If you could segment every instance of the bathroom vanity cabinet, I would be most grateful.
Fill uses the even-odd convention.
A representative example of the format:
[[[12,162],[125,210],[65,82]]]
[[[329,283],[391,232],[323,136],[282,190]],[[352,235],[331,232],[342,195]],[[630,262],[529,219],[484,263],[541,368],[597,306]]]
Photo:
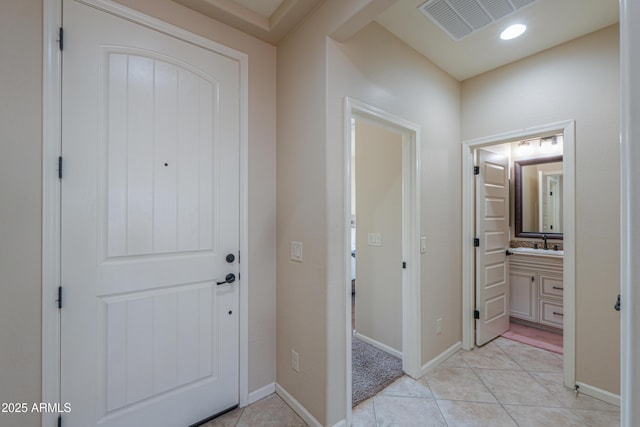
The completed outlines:
[[[510,316],[516,318],[543,325],[559,328],[563,328],[563,257],[558,255],[514,253],[509,259],[510,299]]]

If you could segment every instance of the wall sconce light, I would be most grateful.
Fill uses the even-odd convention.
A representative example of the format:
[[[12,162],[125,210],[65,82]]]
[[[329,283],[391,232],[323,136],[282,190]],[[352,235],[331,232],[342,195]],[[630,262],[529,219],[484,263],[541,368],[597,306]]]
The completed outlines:
[[[555,151],[559,148],[557,138],[554,134],[554,136],[546,138],[541,138],[539,143],[540,151],[544,153],[550,153]]]
[[[530,155],[533,151],[533,146],[532,148],[529,141],[521,141],[518,145],[517,149],[519,154],[523,156]]]

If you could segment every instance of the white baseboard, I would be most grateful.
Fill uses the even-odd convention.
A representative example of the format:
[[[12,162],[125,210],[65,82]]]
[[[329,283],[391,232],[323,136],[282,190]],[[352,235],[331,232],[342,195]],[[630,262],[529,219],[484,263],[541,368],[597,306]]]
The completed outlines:
[[[343,419],[332,426],[333,427],[347,427],[346,420]]]
[[[276,394],[282,398],[302,419],[305,422],[311,427],[322,427],[322,424],[299,402],[280,385],[281,384],[275,383],[275,390]]]
[[[275,382],[269,384],[254,391],[248,394],[248,401],[247,405],[249,405],[268,396],[272,394],[276,391],[276,386]]]
[[[392,355],[401,359],[403,359],[402,352],[392,348],[389,346],[371,338],[363,335],[355,331],[354,335],[359,339],[371,345]]]
[[[463,342],[459,341],[427,363],[421,367],[420,373],[420,377],[424,376],[428,372],[443,362],[462,348],[462,343]]]
[[[593,386],[580,382],[576,382],[576,385],[579,386],[579,393],[581,393],[620,407],[621,401],[620,396]]]

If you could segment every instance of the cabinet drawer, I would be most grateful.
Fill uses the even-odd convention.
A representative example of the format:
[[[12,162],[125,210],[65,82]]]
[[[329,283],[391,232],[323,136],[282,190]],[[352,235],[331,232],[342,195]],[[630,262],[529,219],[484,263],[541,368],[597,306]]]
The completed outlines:
[[[539,323],[559,328],[563,328],[563,308],[562,303],[557,302],[553,301],[544,300],[540,300],[540,312]]]
[[[562,278],[541,274],[540,275],[540,296],[563,297],[563,282]]]

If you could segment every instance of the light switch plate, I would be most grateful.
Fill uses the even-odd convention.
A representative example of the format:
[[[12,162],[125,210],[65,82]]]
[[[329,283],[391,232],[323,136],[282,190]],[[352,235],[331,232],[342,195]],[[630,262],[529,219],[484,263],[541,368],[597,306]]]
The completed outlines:
[[[427,252],[427,241],[425,236],[422,236],[420,239],[420,251],[423,255],[424,254]]]
[[[369,246],[382,246],[381,238],[381,234],[379,233],[368,233],[368,238],[367,242]]]
[[[291,244],[291,260],[299,262],[302,262],[303,259],[302,254],[303,248],[303,244],[300,242],[292,241]]]

